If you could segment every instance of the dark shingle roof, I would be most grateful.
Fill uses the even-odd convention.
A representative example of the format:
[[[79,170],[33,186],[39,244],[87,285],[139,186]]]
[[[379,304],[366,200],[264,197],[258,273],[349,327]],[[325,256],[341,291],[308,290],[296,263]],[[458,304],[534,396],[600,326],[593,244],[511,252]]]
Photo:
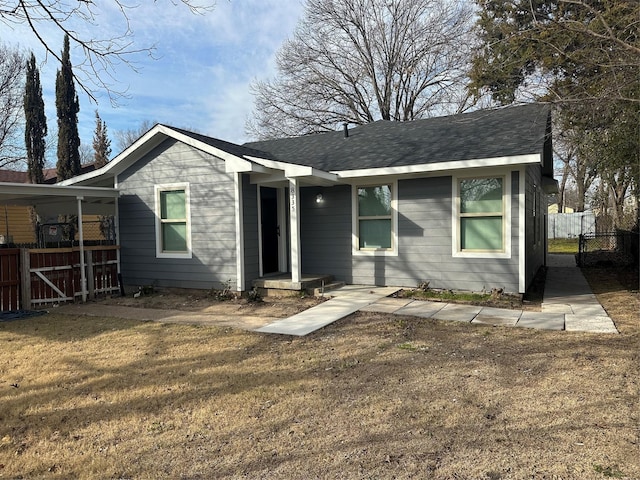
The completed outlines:
[[[405,122],[378,121],[351,129],[347,139],[341,131],[297,137],[246,143],[243,147],[267,152],[270,157],[286,162],[310,166],[326,171],[332,171],[414,165],[539,153],[543,152],[549,109],[545,104],[528,104],[492,110],[481,110],[470,113]]]
[[[245,155],[258,157],[268,159],[275,159],[270,157],[267,152],[257,150],[215,138],[192,132],[171,126],[165,125],[167,127],[175,131],[188,136],[205,144],[209,145],[241,158]]]

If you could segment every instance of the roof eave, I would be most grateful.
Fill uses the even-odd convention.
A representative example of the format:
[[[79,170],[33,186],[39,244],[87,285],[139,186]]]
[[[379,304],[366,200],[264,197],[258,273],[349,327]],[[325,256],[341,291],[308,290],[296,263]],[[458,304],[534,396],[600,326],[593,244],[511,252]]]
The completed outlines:
[[[510,166],[518,166],[530,164],[542,164],[542,155],[538,153],[509,156],[463,160],[449,161],[433,163],[401,166],[335,171],[330,172],[335,174],[341,179],[397,175],[412,175],[424,173],[426,174],[431,173],[480,168],[490,168]]]
[[[307,184],[322,185],[328,185],[338,183],[339,179],[336,173],[327,172],[313,167],[273,160],[250,156],[245,156],[245,158],[274,172],[281,171],[284,177],[288,179],[297,179]]]

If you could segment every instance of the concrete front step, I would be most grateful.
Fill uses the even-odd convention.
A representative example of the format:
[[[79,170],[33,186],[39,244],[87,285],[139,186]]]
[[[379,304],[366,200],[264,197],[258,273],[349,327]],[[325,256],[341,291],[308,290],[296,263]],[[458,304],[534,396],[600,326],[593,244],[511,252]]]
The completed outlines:
[[[264,277],[253,281],[253,286],[257,288],[259,292],[262,296],[294,296],[305,292],[309,294],[314,293],[316,289],[321,289],[323,285],[333,284],[334,278],[330,275],[320,275],[304,274],[299,282],[292,282],[291,274],[282,274],[269,277]]]
[[[315,288],[314,288],[312,292],[313,296],[322,296],[327,293],[345,286],[345,282],[330,282]]]

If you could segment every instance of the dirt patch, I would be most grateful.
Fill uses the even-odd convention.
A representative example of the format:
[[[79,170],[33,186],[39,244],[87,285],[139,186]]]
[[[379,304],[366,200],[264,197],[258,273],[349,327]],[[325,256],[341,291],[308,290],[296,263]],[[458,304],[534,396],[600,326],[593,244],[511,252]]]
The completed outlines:
[[[166,309],[205,313],[222,317],[246,315],[251,316],[262,316],[270,318],[285,318],[305,310],[325,301],[326,298],[307,296],[279,297],[264,297],[254,302],[244,297],[233,297],[225,299],[220,298],[219,292],[203,290],[173,289],[165,289],[135,297],[131,295],[123,297],[118,296],[97,300],[100,304],[152,309]]]

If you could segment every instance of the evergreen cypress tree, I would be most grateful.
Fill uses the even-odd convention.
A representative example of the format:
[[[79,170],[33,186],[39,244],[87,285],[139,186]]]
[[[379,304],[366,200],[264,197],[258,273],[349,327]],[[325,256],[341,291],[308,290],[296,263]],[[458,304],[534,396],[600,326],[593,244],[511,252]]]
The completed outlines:
[[[57,176],[59,181],[75,176],[80,173],[80,158],[79,151],[80,141],[78,131],[78,122],[77,115],[79,111],[79,103],[75,88],[69,49],[69,37],[65,34],[61,67],[57,72],[56,83],[56,105],[58,121]]]
[[[96,127],[94,133],[93,143],[94,153],[94,164],[95,168],[99,168],[107,164],[112,151],[110,146],[111,142],[108,137],[106,124],[100,117],[96,109]]]
[[[35,55],[32,53],[30,58],[27,62],[26,79],[24,98],[23,103],[25,115],[25,141],[27,153],[28,169],[28,175],[31,183],[44,183],[45,180],[43,171],[45,159],[45,138],[47,134],[47,125],[39,73],[36,63]]]

